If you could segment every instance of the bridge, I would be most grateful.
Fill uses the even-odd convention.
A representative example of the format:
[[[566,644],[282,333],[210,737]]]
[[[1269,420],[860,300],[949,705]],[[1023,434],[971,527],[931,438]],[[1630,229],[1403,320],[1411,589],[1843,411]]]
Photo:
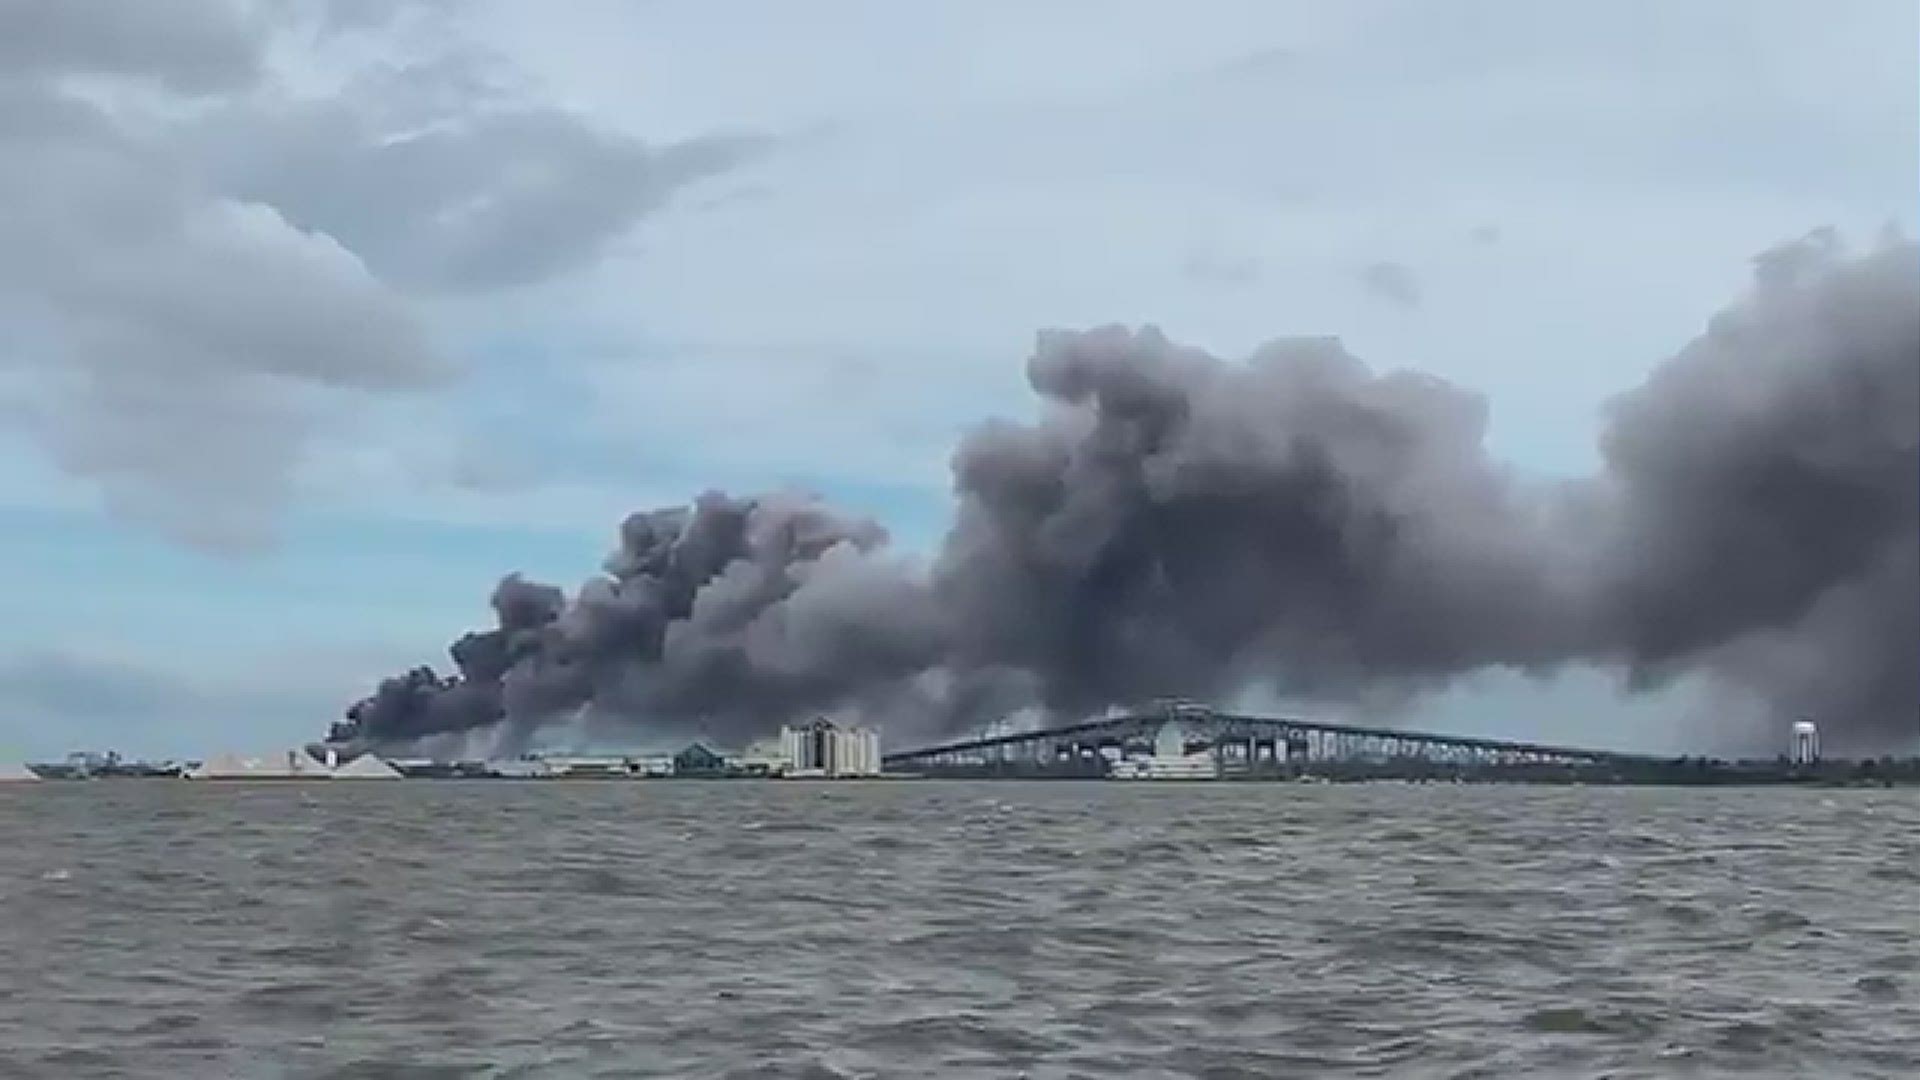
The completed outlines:
[[[1114,761],[1166,752],[1165,740],[1178,739],[1182,754],[1210,752],[1218,769],[1226,772],[1316,766],[1398,765],[1460,768],[1633,765],[1654,760],[1640,755],[1534,743],[1221,712],[1205,706],[1186,703],[1162,703],[1151,708],[1050,729],[988,736],[884,755],[882,764],[891,771],[950,772],[1104,771]]]

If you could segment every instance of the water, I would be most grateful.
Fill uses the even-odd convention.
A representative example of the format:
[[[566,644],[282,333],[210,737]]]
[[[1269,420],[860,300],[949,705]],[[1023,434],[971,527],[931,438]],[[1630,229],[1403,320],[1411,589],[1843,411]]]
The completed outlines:
[[[211,784],[133,782],[0,787],[0,1072],[9,1077],[683,1077],[1848,1076],[1920,1076],[1920,791],[1856,791],[1065,783]]]

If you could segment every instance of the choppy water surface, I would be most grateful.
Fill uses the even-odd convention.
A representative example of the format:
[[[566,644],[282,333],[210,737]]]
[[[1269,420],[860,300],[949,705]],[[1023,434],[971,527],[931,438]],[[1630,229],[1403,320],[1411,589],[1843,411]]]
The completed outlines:
[[[0,1072],[7,1076],[321,1076],[1054,1077],[1779,1075],[1912,1077],[1920,1063],[1920,792],[1379,786],[867,783],[457,783],[254,785],[128,782],[0,787]]]

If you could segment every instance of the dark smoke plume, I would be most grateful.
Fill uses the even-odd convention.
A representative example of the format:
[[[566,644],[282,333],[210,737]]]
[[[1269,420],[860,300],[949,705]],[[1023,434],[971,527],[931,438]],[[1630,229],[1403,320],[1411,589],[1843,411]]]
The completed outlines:
[[[1412,694],[1489,666],[1544,672],[1570,662],[1618,667],[1643,687],[1699,672],[1751,695],[1756,725],[1810,712],[1836,747],[1875,750],[1912,740],[1920,718],[1920,247],[1905,241],[1850,259],[1827,233],[1763,255],[1752,292],[1637,388],[1609,405],[1600,476],[1562,484],[1526,484],[1487,456],[1485,400],[1428,375],[1374,373],[1330,339],[1277,340],[1237,363],[1122,327],[1042,335],[1028,373],[1047,410],[1035,424],[989,423],[965,438],[953,457],[958,516],[930,568],[889,555],[883,530],[798,496],[702,496],[693,507],[636,514],[622,525],[619,548],[573,598],[511,575],[494,592],[497,627],[456,641],[453,677],[422,668],[384,683],[335,727],[335,738],[391,747],[458,732],[516,743],[556,721],[607,731],[690,731],[738,743],[815,709],[853,712],[900,735],[932,737],[1031,708],[1062,718],[1165,694],[1220,700],[1253,686],[1324,698]]]
[[[1845,261],[1833,233],[1823,231],[1760,257],[1755,289],[1746,302],[1714,318],[1708,330],[1636,390],[1614,401],[1602,445],[1608,468],[1596,496],[1612,531],[1593,595],[1608,652],[1647,682],[1703,668],[1790,714],[1808,713],[1832,725],[1842,741],[1875,750],[1920,739],[1920,369],[1920,245],[1897,242],[1861,259]]]

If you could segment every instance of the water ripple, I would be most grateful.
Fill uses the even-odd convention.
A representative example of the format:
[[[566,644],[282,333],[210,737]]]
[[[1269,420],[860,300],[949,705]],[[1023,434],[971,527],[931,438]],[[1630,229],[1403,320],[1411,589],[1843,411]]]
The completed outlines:
[[[1910,1076],[1920,1072],[1920,793],[1285,785],[949,784],[414,784],[361,788],[114,783],[0,792],[0,1056],[6,1077],[681,1077],[724,1078],[1406,1076]]]

